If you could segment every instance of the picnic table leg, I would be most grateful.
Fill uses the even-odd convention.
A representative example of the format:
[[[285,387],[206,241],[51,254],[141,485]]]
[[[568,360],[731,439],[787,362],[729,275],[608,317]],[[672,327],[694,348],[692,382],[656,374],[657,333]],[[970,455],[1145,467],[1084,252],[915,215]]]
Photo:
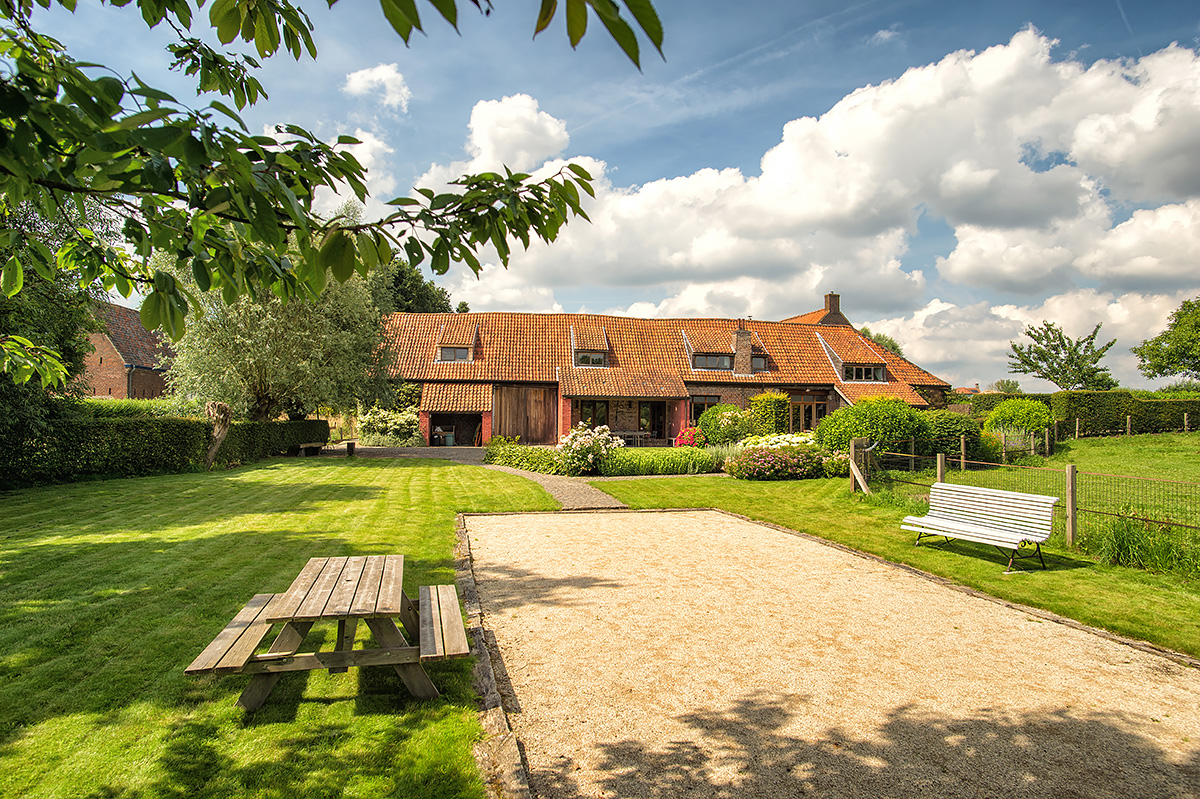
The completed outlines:
[[[419,662],[409,664],[395,664],[394,668],[410,693],[417,698],[436,698],[440,694]],[[396,648],[409,646],[392,619],[386,617],[365,620],[372,632],[378,645],[383,648]]]
[[[265,701],[282,675],[281,673],[254,674],[235,704],[251,712],[261,706]],[[313,625],[311,622],[291,622],[286,624],[271,646],[269,652],[274,654],[281,653],[293,654],[297,651]]]
[[[416,605],[411,600],[404,591],[401,591],[401,609],[400,618],[406,632],[408,640],[415,643],[419,641],[419,613]]]
[[[335,651],[349,651],[353,649],[354,645],[357,619],[338,619],[338,631]],[[330,668],[328,673],[344,673],[348,672],[348,667]]]

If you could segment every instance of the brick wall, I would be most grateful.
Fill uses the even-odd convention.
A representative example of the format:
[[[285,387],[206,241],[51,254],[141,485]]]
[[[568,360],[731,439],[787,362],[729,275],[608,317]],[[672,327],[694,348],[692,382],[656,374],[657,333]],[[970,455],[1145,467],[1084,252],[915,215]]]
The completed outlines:
[[[166,384],[163,372],[147,369],[135,368],[131,376],[132,390],[132,398],[139,399],[146,399],[159,397],[165,392]]]
[[[85,369],[82,379],[90,388],[93,396],[117,398],[126,398],[127,390],[127,375],[122,358],[106,335],[99,333],[91,333],[88,338],[95,350],[84,358]]]

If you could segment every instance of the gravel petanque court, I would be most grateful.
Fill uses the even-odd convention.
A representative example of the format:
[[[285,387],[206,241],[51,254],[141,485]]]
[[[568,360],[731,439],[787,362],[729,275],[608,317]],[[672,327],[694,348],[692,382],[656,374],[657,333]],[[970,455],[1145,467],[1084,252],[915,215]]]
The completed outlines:
[[[917,575],[804,538],[714,511],[675,511],[471,516],[466,519],[485,628],[497,641],[500,690],[527,761],[533,793],[539,797],[1027,797],[1200,797],[1200,670],[940,585]],[[1011,579],[1038,580],[1036,572]]]

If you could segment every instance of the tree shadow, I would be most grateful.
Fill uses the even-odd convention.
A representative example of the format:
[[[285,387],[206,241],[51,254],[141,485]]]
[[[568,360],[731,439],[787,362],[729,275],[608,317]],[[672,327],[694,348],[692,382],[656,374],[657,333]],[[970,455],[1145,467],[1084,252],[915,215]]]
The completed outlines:
[[[579,606],[579,597],[587,596],[585,592],[597,589],[610,589],[622,587],[622,583],[611,579],[584,574],[573,575],[568,577],[551,577],[536,571],[511,565],[491,564],[480,564],[476,561],[474,569],[477,584],[486,584],[486,610],[490,612],[505,611],[543,605],[561,608]]]
[[[686,796],[690,799],[734,799],[738,797],[912,797],[1194,797],[1200,789],[1200,751],[1194,743],[1182,762],[1133,729],[1139,721],[1120,714],[1059,708],[1028,713],[985,708],[965,719],[907,706],[890,710],[876,729],[867,732],[831,727],[812,739],[788,731],[820,713],[820,700],[814,697],[755,695],[738,700],[726,711],[699,710],[676,719],[692,731],[688,738],[650,746],[633,739],[598,744],[594,781],[581,776],[579,754],[562,756],[552,764],[531,764],[531,783],[539,799],[569,799],[600,794],[631,799],[651,799]]]

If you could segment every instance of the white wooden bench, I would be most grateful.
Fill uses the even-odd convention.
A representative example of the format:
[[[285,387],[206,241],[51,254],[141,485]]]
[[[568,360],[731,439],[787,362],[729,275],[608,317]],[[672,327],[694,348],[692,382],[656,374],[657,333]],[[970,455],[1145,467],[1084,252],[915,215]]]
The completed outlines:
[[[1010,555],[1008,570],[1012,569],[1015,560],[1036,556],[1046,569],[1040,546],[1051,534],[1053,506],[1060,500],[1056,497],[944,483],[938,482],[931,487],[929,512],[923,517],[907,516],[902,523],[902,529],[917,532],[917,546],[926,536],[938,536],[988,544]],[[1030,544],[1035,547],[1035,552],[1021,555],[1021,547]]]

